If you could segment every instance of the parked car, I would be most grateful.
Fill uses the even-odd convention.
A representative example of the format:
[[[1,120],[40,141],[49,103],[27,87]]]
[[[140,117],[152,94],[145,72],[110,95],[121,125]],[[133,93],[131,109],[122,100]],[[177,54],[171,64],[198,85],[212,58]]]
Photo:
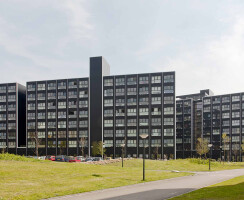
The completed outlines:
[[[76,159],[79,160],[81,161],[79,162],[85,162],[85,158],[82,156],[77,156]]]
[[[66,156],[65,158],[65,162],[81,162],[81,160],[78,160],[76,157],[72,156]]]
[[[46,160],[56,161],[55,160],[55,156],[48,155],[47,157],[46,155]]]
[[[112,160],[112,157],[106,157],[106,160]]]
[[[65,160],[66,156],[64,155],[59,155],[55,157],[55,161],[64,162],[65,162]]]
[[[93,161],[99,161],[103,160],[102,157],[95,157],[94,156]]]
[[[90,162],[94,161],[93,158],[89,157],[90,158],[87,158],[86,157],[85,162]]]

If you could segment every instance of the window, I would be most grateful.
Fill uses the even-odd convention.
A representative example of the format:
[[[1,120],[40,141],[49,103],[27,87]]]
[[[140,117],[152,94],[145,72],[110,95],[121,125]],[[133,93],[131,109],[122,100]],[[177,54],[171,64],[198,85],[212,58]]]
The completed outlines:
[[[165,95],[167,93],[174,93],[174,86],[164,86],[164,91]]]
[[[153,76],[152,75],[151,80],[152,78],[151,83],[161,83],[161,76]]]
[[[124,96],[125,94],[125,89],[123,88],[119,88],[117,89],[116,90],[116,96]]]
[[[127,95],[136,95],[136,88],[127,88]]]
[[[66,138],[66,131],[58,131],[58,138]]]
[[[113,130],[104,130],[104,137],[113,137]]]
[[[139,88],[139,94],[141,94],[139,95],[148,94],[149,91],[148,87],[143,87]]]
[[[127,147],[136,147],[137,145],[137,141],[135,140],[127,140]]]
[[[84,101],[79,101],[79,108],[89,107],[88,106],[88,101],[86,100],[82,100]]]
[[[59,121],[58,124],[58,128],[66,128],[66,121]]]
[[[240,134],[240,128],[232,128],[232,134]]]
[[[172,115],[174,112],[174,108],[172,107],[167,107],[165,108],[164,109],[164,115]]]
[[[88,91],[80,91],[79,93],[79,97],[82,98],[87,98],[88,96]]]
[[[113,96],[113,89],[105,89],[104,92],[104,96]]]
[[[205,98],[203,101],[205,105],[207,105],[211,103],[211,99],[209,98]]]
[[[239,118],[240,116],[240,112],[232,112],[232,118]]]
[[[88,86],[88,81],[86,80],[82,80],[84,81],[79,81],[79,88],[87,88]]]
[[[136,111],[138,111],[134,108],[132,109],[127,109],[127,116],[136,116]]]
[[[66,99],[66,92],[62,91],[63,92],[58,92],[58,99]]]
[[[36,85],[38,86],[37,89],[38,87],[38,91],[43,90],[45,90],[45,83],[41,84]]]
[[[232,120],[232,126],[239,126],[240,124],[240,120]]]
[[[39,112],[41,113],[37,113],[38,117],[38,119],[45,119],[47,117],[45,115],[47,114],[44,112]]]
[[[174,102],[174,97],[172,96],[167,96],[165,97],[164,98],[164,104],[173,104]],[[161,102],[161,98],[160,96],[160,100]]]
[[[147,76],[143,76],[145,77],[139,77],[139,84],[148,84],[149,77]]]
[[[56,83],[48,83],[48,90],[56,90]]]
[[[109,147],[113,147],[113,140],[104,140],[104,142],[105,148]]]
[[[139,115],[141,116],[150,114],[149,113],[149,109],[147,108],[140,108],[139,111]]]
[[[35,122],[28,122],[27,127],[29,129],[35,129]],[[0,126],[1,128],[1,123]],[[5,124],[5,126],[6,126],[6,125]]]
[[[170,83],[174,82],[174,75],[168,75],[164,76],[164,83]]]
[[[148,97],[142,97],[140,98],[139,99],[139,105],[148,105]]]
[[[113,79],[104,79],[104,86],[113,86]]]
[[[113,127],[113,120],[104,120],[104,127]]]
[[[66,89],[66,82],[64,81],[60,82],[58,82],[58,89]]]
[[[77,121],[69,121],[69,128],[77,128]]]
[[[222,105],[222,109],[223,111],[228,110],[230,110],[230,105]]]
[[[77,81],[75,80],[71,81],[69,81],[68,86],[70,88],[77,88]]]
[[[61,111],[59,112],[58,113],[58,117],[59,119],[64,118],[66,118],[66,111]]]
[[[116,99],[116,106],[124,106],[125,104],[125,99]]]
[[[35,119],[35,113],[28,113],[27,116],[28,120]]]
[[[171,128],[166,128],[168,129],[164,129],[164,136],[173,136],[174,134],[174,130]]]
[[[36,128],[41,129],[45,129],[45,122],[38,122],[38,127]]]
[[[152,139],[151,142],[151,147],[161,147],[161,139]]]
[[[160,126],[161,124],[161,118],[152,118],[151,120],[152,126]]]
[[[105,99],[104,102],[104,106],[113,106],[113,99]]]
[[[27,90],[30,91],[35,91],[36,87],[36,85],[34,84],[30,84],[27,86]]]
[[[77,131],[69,131],[68,134],[69,138],[77,138]]]
[[[48,148],[56,148],[56,141],[48,141]]]
[[[224,97],[222,97],[222,103],[229,102],[230,102],[230,97],[228,96]]]
[[[125,130],[116,130],[116,137],[125,137]]]
[[[136,129],[127,129],[127,137],[136,137],[137,133],[136,134]]]
[[[56,138],[56,131],[48,131],[48,138]]]
[[[137,101],[136,98],[131,98],[127,99],[127,105],[136,105]]]
[[[79,116],[80,118],[87,117],[88,117],[88,111],[86,110],[83,110],[79,111]],[[104,110],[104,112],[105,112],[105,111]]]
[[[230,121],[228,120],[223,120],[222,122],[222,126],[229,126],[230,125]]]
[[[6,139],[6,133],[4,132],[0,132],[0,139]]]
[[[172,139],[164,139],[164,147],[173,147],[174,145],[173,141],[175,140]]]
[[[135,85],[137,80],[136,77],[129,77],[127,80],[127,85]]]
[[[127,126],[136,126],[137,124],[137,120],[135,119],[127,119]]]
[[[58,148],[66,148],[66,141],[58,141]]]
[[[28,103],[28,110],[35,110],[35,103]]]
[[[125,85],[125,79],[123,78],[116,78],[116,86],[121,85]]]
[[[161,136],[161,129],[152,129],[151,132],[151,136]]]
[[[69,91],[68,96],[69,94],[69,98],[77,98],[77,91]]]
[[[161,87],[152,87],[151,89],[153,90],[151,91],[153,95],[154,94],[161,94]]]
[[[104,110],[104,117],[112,117],[113,115],[113,110],[111,109],[107,110]],[[116,112],[116,114],[117,114],[117,113]]]
[[[79,127],[83,128],[87,128],[88,126],[88,121],[87,120],[83,120],[79,122]]]
[[[48,95],[48,99],[56,99],[56,93],[54,92],[49,92]]]
[[[240,104],[238,103],[234,103],[236,104],[232,104],[232,110],[238,109],[239,111],[240,107]]]
[[[159,107],[153,107],[151,110],[151,115],[161,115],[161,108]]]
[[[213,135],[219,135],[220,133],[220,129],[213,129]]]
[[[67,102],[69,103],[69,108],[77,108],[77,101],[75,100]]]
[[[123,119],[116,119],[116,126],[124,126],[125,124],[125,120]]]
[[[164,118],[164,125],[174,125],[174,121],[173,118]]]
[[[72,148],[72,147],[75,148],[77,147],[77,141],[69,141],[69,147]]]
[[[144,118],[143,119],[139,119],[139,125],[142,126],[148,126],[149,124],[149,120]]]
[[[88,130],[82,130],[80,131],[79,132],[79,138],[85,137],[86,139],[88,136]]]
[[[38,93],[38,97],[37,95],[38,99],[39,100],[45,100],[45,93]]]
[[[62,109],[62,108],[66,109],[66,102],[58,102],[58,109]]]
[[[238,95],[239,96],[235,95],[237,96],[232,96],[232,102],[236,101],[240,101],[240,96]]]

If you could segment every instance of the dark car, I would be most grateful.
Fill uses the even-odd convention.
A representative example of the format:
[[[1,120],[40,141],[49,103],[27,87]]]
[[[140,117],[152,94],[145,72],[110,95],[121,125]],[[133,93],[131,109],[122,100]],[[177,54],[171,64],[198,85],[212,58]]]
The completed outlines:
[[[65,160],[66,156],[64,155],[59,155],[55,157],[55,161],[64,162],[65,162]]]

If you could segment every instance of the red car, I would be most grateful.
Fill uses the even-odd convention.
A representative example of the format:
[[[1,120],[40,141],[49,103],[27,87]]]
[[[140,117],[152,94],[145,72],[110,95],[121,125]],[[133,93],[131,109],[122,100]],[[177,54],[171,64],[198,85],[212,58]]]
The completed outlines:
[[[48,160],[55,161],[55,156],[47,156],[46,159]]]
[[[67,162],[80,162],[82,161],[76,158],[78,157],[69,156],[68,157]]]

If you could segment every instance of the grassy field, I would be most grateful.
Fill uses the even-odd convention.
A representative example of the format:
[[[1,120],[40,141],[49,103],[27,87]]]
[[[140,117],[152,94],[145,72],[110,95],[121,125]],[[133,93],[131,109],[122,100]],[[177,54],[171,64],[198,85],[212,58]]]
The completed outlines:
[[[160,161],[150,160],[146,160],[147,166],[147,170],[169,170],[188,171],[208,171],[209,169],[209,164],[208,160],[190,159],[176,159],[178,160]],[[244,162],[228,163],[211,162],[211,171],[234,169],[243,168],[244,166]],[[140,158],[136,160],[129,160],[125,162],[125,166],[130,167],[140,167],[141,163],[141,162]],[[112,166],[118,166],[121,164],[117,163],[113,163]]]
[[[171,199],[174,200],[193,200],[191,199],[198,200],[239,200],[244,199],[244,176],[240,176],[224,182],[207,187],[197,190]]]
[[[102,189],[134,184],[142,182],[142,160],[140,159],[126,160],[124,164],[125,168],[121,168],[121,163],[122,162],[104,165],[98,165],[79,163],[61,163],[49,161],[40,161],[32,159],[28,159],[23,157],[10,155],[0,155],[0,200],[4,199],[23,199],[28,200],[33,199],[39,199],[70,194],[85,192]],[[202,171],[207,170],[207,164],[198,164],[199,161],[182,160],[162,161],[158,161],[146,160],[146,181],[151,181],[189,175],[191,174],[185,172],[177,173],[163,170],[169,170]],[[218,164],[212,169],[217,170],[240,168],[244,163],[232,164],[226,164],[223,166]]]

